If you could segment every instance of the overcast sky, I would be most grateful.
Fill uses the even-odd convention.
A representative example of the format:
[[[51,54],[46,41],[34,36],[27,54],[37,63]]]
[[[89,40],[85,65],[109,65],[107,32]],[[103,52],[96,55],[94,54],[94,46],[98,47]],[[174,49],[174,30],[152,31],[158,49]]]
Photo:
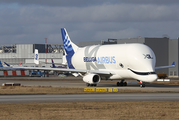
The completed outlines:
[[[124,38],[149,37],[161,37],[167,34],[170,38],[175,39],[179,36],[179,0],[0,0],[0,44],[38,44],[45,43],[45,38],[47,38],[49,44],[62,44],[61,28],[65,27],[69,34],[72,41],[77,44],[81,41],[93,41],[106,40],[109,38],[114,38],[119,39]]]

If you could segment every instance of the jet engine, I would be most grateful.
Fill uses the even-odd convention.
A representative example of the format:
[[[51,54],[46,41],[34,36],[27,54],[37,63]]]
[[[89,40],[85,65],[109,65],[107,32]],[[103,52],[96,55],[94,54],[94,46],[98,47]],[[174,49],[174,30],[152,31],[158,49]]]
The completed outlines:
[[[90,84],[95,84],[99,83],[101,79],[99,75],[95,74],[88,74],[83,77],[83,81]]]

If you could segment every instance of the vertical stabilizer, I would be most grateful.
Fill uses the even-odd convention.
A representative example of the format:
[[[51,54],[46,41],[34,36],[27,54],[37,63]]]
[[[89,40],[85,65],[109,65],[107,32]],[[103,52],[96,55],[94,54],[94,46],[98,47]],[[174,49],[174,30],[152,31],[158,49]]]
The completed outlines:
[[[74,69],[74,67],[71,62],[71,59],[75,52],[77,51],[78,47],[78,46],[73,43],[70,38],[65,28],[62,28],[61,31],[62,36],[63,44],[66,54],[66,58],[68,65],[68,66],[70,69]]]
[[[39,60],[38,49],[35,49],[35,50],[34,63],[37,64],[39,64]]]
[[[56,68],[55,64],[54,63],[53,59],[51,59],[52,63],[52,68]]]

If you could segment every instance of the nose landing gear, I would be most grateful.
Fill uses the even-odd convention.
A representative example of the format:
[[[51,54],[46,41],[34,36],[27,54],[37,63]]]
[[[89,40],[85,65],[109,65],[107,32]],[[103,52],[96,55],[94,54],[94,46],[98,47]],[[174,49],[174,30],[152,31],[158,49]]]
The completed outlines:
[[[141,88],[145,87],[145,85],[141,80],[140,82],[140,86]]]

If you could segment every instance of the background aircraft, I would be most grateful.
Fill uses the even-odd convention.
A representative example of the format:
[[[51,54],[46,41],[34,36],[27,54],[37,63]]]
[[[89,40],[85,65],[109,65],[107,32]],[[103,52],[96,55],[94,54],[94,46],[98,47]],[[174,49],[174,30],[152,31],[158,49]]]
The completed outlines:
[[[5,62],[3,63],[9,67],[18,66],[16,65],[9,65],[9,64]],[[21,62],[18,64],[22,66],[22,62]]]
[[[38,49],[35,49],[35,53],[34,51],[35,55],[34,58],[34,62],[37,66],[38,65],[41,63],[52,64],[52,66],[50,67],[55,68],[66,68],[67,67],[66,58],[65,59],[63,55],[63,63],[54,63],[53,60],[54,59],[51,59],[52,63],[41,61],[39,61],[39,58]],[[55,64],[57,65],[61,65],[57,67],[58,66],[55,66]]]

